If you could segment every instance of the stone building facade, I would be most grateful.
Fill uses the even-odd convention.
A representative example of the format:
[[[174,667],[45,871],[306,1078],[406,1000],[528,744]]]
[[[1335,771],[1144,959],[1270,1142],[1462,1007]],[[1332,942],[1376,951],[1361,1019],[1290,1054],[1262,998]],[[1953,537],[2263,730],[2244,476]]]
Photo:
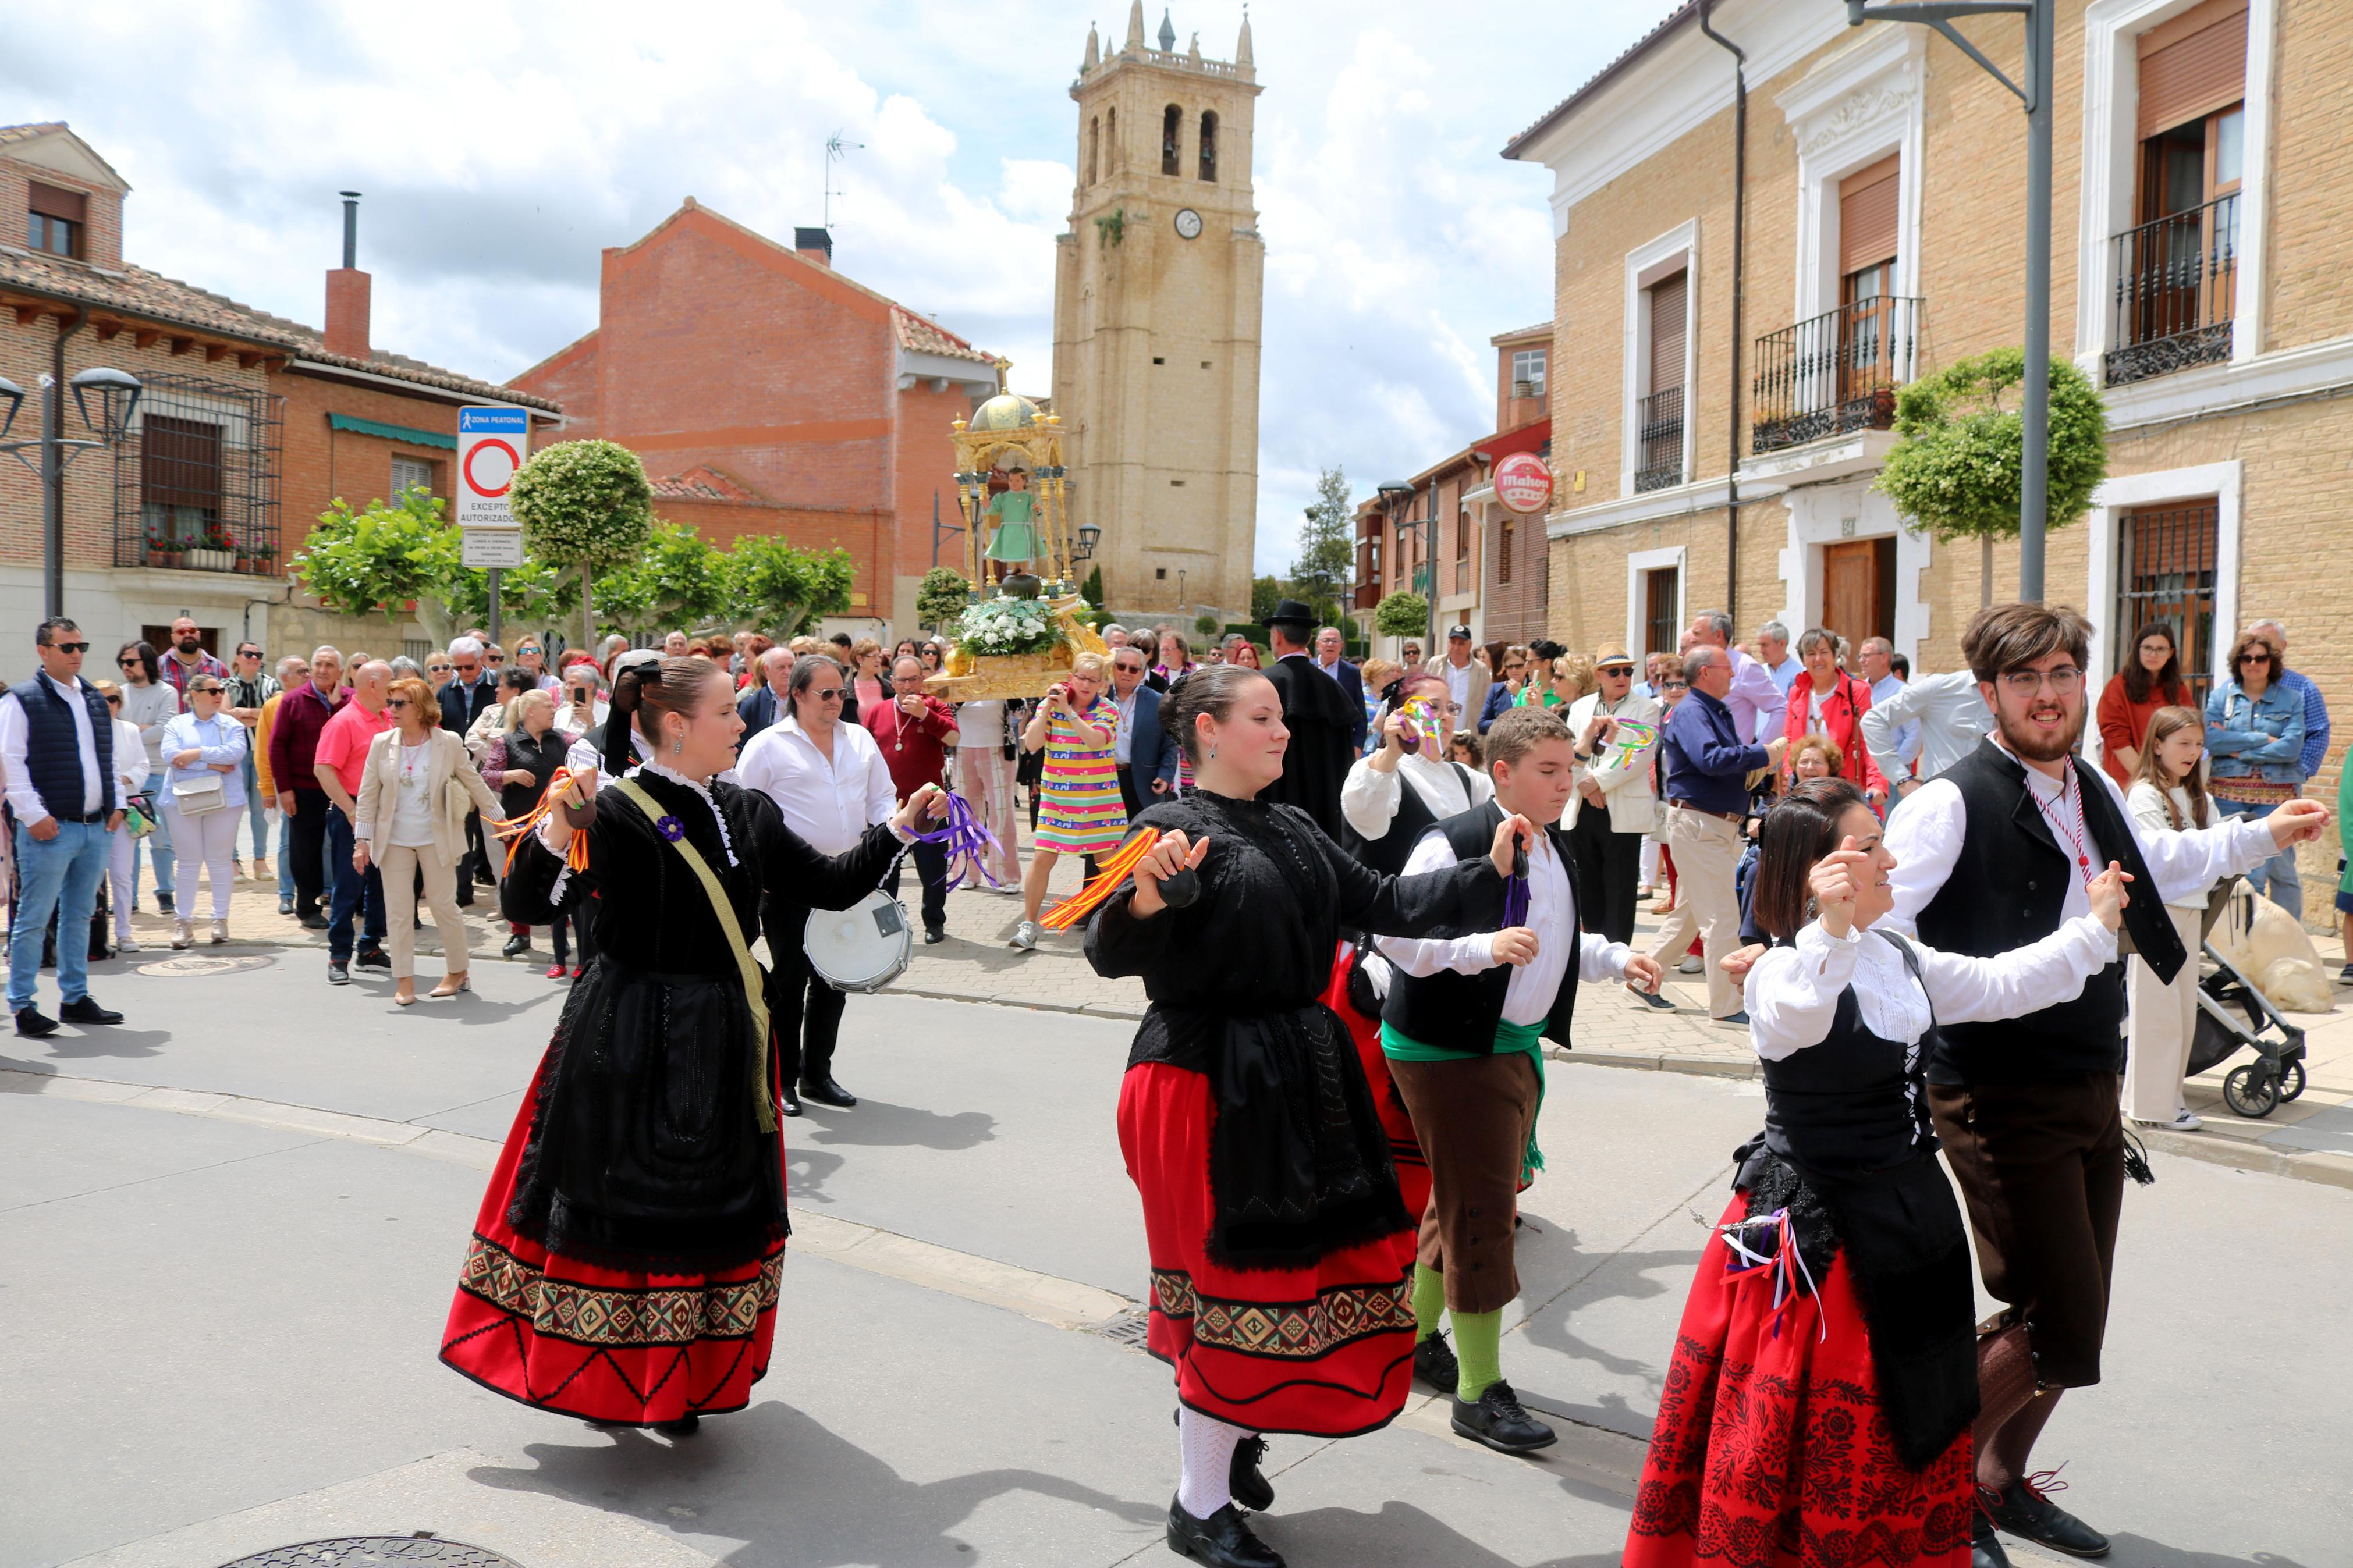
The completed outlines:
[[[1257,230],[1251,176],[1256,79],[1246,18],[1231,62],[1203,58],[1198,42],[1180,54],[1171,23],[1164,16],[1157,49],[1146,42],[1140,0],[1135,0],[1122,48],[1105,55],[1092,28],[1072,97],[1079,105],[1075,187],[1068,232],[1058,237],[1052,405],[1065,426],[1071,521],[1103,530],[1094,557],[1113,614],[1187,620],[1205,607],[1240,620],[1250,606],[1256,523],[1259,369],[1264,244]]]
[[[1957,667],[1959,634],[1981,600],[1981,551],[1910,531],[1873,483],[1890,447],[1893,388],[1961,358],[2019,342],[2023,309],[2025,124],[2016,99],[1948,43],[1921,27],[1880,22],[1849,29],[1841,8],[1722,0],[1711,23],[1747,54],[1746,207],[1739,337],[1733,332],[1734,64],[1686,5],[1504,150],[1553,170],[1556,289],[1549,626],[1572,647],[1623,637],[1636,651],[1669,647],[1697,609],[1729,606],[1744,637],[1767,619],[1891,638],[1926,671]],[[2353,644],[2341,574],[2330,570],[2353,433],[2353,300],[2341,286],[2352,148],[2341,128],[2353,58],[2353,13],[2327,0],[2062,0],[2057,25],[2052,344],[2105,388],[2110,468],[2087,517],[2049,535],[2047,596],[2083,607],[2098,630],[2092,676],[2104,683],[2139,625],[2164,618],[2185,632],[2200,692],[2217,679],[2236,629],[2267,616],[2290,626],[2292,663],[2334,694],[2353,691]],[[1972,35],[2002,71],[2021,75],[2021,32],[2013,25]],[[2334,853],[2312,849],[2305,882],[2315,910],[2326,907]],[[2015,542],[1991,552],[1991,596],[2017,593]],[[2335,796],[2342,740],[2306,790]]]

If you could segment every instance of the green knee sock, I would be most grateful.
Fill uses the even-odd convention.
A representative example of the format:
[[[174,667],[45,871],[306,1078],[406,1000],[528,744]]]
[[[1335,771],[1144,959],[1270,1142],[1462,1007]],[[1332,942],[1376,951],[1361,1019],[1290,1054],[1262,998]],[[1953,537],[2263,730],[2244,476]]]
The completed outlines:
[[[1501,1310],[1480,1313],[1450,1312],[1460,1371],[1456,1397],[1467,1403],[1475,1402],[1493,1384],[1501,1381],[1500,1363]]]
[[[1416,1344],[1427,1339],[1439,1329],[1444,1306],[1443,1274],[1417,1262],[1414,1270],[1411,1298],[1416,1319]]]

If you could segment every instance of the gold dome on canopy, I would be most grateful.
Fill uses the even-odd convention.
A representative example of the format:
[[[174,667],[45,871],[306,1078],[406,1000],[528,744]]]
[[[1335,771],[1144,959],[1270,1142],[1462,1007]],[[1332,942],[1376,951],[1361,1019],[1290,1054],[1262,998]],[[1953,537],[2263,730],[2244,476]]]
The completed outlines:
[[[1035,424],[1038,416],[1037,407],[1030,400],[1008,392],[999,394],[988,399],[974,412],[968,428],[977,431],[1006,431],[1027,428]]]

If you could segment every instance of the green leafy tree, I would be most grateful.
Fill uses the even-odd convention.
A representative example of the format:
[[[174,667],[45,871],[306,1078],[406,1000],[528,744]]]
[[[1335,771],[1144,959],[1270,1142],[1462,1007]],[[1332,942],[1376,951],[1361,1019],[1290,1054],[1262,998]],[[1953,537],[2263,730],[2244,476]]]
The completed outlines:
[[[363,617],[381,613],[396,626],[409,604],[433,596],[458,552],[457,531],[442,521],[444,502],[421,487],[411,487],[390,502],[378,499],[357,510],[340,496],[322,514],[292,561],[293,567],[310,592],[344,614]]]
[[[1097,565],[1092,568],[1082,584],[1081,596],[1085,603],[1096,610],[1104,609],[1103,598],[1104,593],[1101,566]]]
[[[2011,346],[1963,360],[1898,391],[1894,427],[1901,439],[1889,453],[1877,484],[1904,514],[1942,541],[1975,537],[1981,543],[1981,605],[1990,600],[1993,542],[2018,536],[2021,525],[2024,351]],[[2047,526],[2057,530],[2081,519],[2106,470],[2106,414],[2099,392],[2075,365],[2060,359],[2050,365]]]
[[[595,641],[593,581],[602,572],[629,560],[644,549],[654,524],[651,486],[637,454],[610,441],[590,439],[560,443],[535,453],[512,477],[510,500],[532,555],[560,572],[577,573],[581,594],[583,647]]]
[[[490,605],[488,571],[462,566],[459,546],[452,544],[448,567],[438,585],[438,604],[419,598],[417,614],[430,638],[444,647],[460,627],[488,624]],[[511,622],[528,624],[553,619],[558,614],[565,586],[563,575],[527,556],[523,565],[501,570],[499,600],[501,616]]]
[[[1340,593],[1355,580],[1354,514],[1342,468],[1321,469],[1316,488],[1317,500],[1306,510],[1306,521],[1301,535],[1302,553],[1292,570],[1291,584],[1295,595],[1314,607],[1321,620],[1336,622]]]
[[[933,567],[921,581],[917,591],[916,609],[919,621],[935,627],[944,626],[957,620],[968,605],[970,595],[969,585],[962,573],[953,567]],[[1098,574],[1090,580],[1098,589],[1100,585]]]
[[[654,629],[702,630],[732,617],[733,592],[727,577],[727,555],[702,539],[693,528],[657,519],[640,552],[598,574],[594,584],[595,601],[607,625],[636,636]]]
[[[820,616],[848,609],[854,572],[850,555],[839,546],[825,552],[798,551],[779,538],[749,535],[738,541],[727,556],[727,584],[734,618],[757,627],[779,642],[802,633]]]
[[[1422,595],[1400,589],[1384,597],[1374,610],[1376,629],[1385,635],[1399,637],[1421,637],[1429,630],[1430,604]]]
[[[1221,630],[1221,624],[1217,616],[1206,613],[1197,617],[1193,628],[1202,638],[1213,638],[1219,636]]]
[[[1256,577],[1251,584],[1250,615],[1252,622],[1261,625],[1273,614],[1280,600],[1287,595],[1287,585],[1279,578],[1271,575]]]

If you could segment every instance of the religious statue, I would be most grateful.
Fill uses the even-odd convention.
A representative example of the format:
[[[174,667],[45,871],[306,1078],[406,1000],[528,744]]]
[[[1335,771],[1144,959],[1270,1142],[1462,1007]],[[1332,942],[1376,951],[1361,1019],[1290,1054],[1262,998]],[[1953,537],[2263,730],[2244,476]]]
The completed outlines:
[[[992,530],[985,553],[988,560],[1026,564],[1039,554],[1033,519],[1034,499],[1029,489],[1029,475],[1026,469],[1015,467],[1008,476],[1010,488],[993,496],[984,514],[990,520]]]

